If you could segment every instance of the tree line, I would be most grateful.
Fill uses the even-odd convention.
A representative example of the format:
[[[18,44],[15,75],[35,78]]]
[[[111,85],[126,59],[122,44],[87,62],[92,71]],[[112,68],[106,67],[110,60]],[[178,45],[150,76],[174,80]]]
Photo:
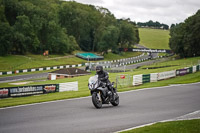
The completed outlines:
[[[170,27],[166,24],[161,23],[157,21],[155,22],[154,22],[151,20],[147,22],[139,22],[136,24],[140,27],[147,27],[159,29],[163,29],[168,30],[169,28]]]
[[[25,54],[27,53],[40,54],[44,52],[44,50],[49,50],[50,53],[60,53],[58,54],[70,53],[75,50],[92,51],[98,52],[107,53],[108,50],[112,50],[112,52],[118,52],[118,48],[133,47],[133,45],[140,41],[139,36],[138,29],[136,26],[136,24],[128,19],[116,19],[114,15],[107,9],[102,7],[98,7],[91,5],[86,5],[73,1],[49,0],[0,0],[0,55],[15,54]]]
[[[200,56],[200,10],[198,10],[197,13],[192,16],[188,17],[185,21],[179,24],[172,24],[170,30],[170,36],[169,45],[173,52],[180,56],[181,58],[188,57]]]

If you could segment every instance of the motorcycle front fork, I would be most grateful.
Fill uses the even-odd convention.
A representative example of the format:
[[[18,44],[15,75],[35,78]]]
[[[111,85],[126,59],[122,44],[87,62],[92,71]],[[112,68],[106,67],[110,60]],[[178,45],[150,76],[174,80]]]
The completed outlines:
[[[101,97],[101,93],[100,90],[97,94],[98,97],[100,101],[102,101]]]

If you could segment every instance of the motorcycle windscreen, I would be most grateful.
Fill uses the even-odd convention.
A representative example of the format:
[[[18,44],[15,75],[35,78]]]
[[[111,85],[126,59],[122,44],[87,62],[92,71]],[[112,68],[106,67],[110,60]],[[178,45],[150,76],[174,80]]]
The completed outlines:
[[[96,75],[89,78],[89,84],[95,84],[98,80],[98,75]]]
[[[89,78],[89,84],[91,90],[93,88],[94,89],[98,87],[98,75],[96,75]]]

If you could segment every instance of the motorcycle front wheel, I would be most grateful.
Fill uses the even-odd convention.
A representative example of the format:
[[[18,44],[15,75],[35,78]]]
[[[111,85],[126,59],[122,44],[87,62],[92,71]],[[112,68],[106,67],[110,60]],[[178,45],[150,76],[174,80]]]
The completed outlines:
[[[114,95],[115,98],[114,101],[110,101],[113,106],[118,106],[119,104],[119,97],[117,93],[114,93],[115,97]]]
[[[102,100],[100,95],[100,91],[99,93],[95,92],[92,94],[92,101],[95,107],[97,108],[101,108],[102,106]]]

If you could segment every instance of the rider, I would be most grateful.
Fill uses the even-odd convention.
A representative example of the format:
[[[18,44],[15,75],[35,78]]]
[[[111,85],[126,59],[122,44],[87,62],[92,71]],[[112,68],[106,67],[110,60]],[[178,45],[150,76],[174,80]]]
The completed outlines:
[[[96,73],[98,76],[98,78],[101,82],[106,83],[106,84],[108,88],[112,93],[113,95],[111,96],[114,96],[114,93],[113,88],[110,81],[109,82],[109,77],[107,72],[105,71],[103,71],[103,67],[99,65],[97,66],[96,67]]]

